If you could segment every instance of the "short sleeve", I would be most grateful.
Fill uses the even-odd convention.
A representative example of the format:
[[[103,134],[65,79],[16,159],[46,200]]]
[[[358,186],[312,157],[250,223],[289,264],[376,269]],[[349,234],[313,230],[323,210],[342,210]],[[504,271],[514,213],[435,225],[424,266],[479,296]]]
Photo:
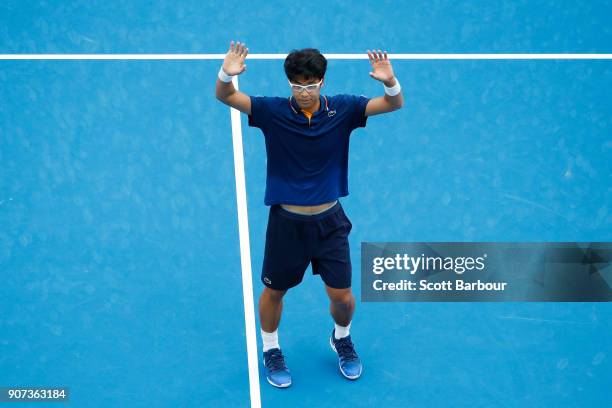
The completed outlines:
[[[354,95],[347,95],[348,107],[350,113],[349,117],[351,118],[350,122],[350,126],[351,130],[360,127],[365,127],[367,120],[367,116],[365,116],[365,110],[370,98],[362,95],[358,96]]]
[[[268,103],[267,103],[269,98],[264,96],[250,96],[251,102],[251,113],[248,117],[248,126],[252,127],[256,127],[262,129],[267,120],[269,114]]]

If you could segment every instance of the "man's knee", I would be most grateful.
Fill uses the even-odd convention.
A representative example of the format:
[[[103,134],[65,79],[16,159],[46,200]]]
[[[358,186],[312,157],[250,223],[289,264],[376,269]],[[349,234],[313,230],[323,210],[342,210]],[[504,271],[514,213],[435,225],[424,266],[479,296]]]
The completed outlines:
[[[344,305],[349,306],[353,303],[354,299],[353,295],[350,288],[342,289],[338,289],[326,287],[328,295],[331,301],[332,302],[339,305]]]
[[[278,290],[272,289],[268,287],[264,287],[264,289],[261,296],[264,298],[271,300],[276,302],[281,301],[287,290]]]

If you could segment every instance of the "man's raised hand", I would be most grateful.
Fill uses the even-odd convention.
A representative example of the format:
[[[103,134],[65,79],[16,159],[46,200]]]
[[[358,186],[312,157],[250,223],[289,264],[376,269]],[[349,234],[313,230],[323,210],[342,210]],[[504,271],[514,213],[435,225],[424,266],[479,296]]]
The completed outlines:
[[[246,64],[244,64],[245,59],[248,53],[248,49],[244,43],[230,41],[230,47],[225,57],[222,67],[223,71],[228,75],[238,75],[246,70]]]
[[[391,83],[394,77],[394,73],[386,51],[376,50],[373,51],[367,50],[369,60],[372,66],[372,72],[369,73],[370,76],[375,79],[385,83],[387,85]]]

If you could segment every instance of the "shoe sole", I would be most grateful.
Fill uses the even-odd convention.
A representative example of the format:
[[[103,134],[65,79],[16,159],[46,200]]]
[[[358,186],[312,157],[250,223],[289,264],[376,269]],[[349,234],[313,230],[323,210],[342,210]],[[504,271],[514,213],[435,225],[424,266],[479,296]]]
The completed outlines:
[[[267,377],[266,376],[267,381],[273,386],[279,388],[286,388],[290,386],[292,384],[290,383],[281,384],[279,385],[274,383]]]
[[[343,371],[339,360],[339,368],[342,375],[346,378],[352,380],[358,379],[361,375],[363,370],[363,368],[361,368],[359,374],[358,374],[354,376],[350,376],[348,375]],[[333,341],[331,337],[330,338],[330,345],[333,351],[337,354],[337,351],[333,343]]]
[[[273,386],[279,388],[285,388],[289,387],[292,383],[292,382],[280,384],[276,384],[272,382],[268,376],[266,376],[266,380]],[[264,362],[263,366],[266,367]]]

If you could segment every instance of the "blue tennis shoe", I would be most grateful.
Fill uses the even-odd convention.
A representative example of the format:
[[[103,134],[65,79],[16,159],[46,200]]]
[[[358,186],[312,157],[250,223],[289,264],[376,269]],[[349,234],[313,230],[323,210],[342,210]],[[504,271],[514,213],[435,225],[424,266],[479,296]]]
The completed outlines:
[[[281,388],[285,388],[291,385],[291,375],[289,369],[286,367],[283,355],[279,348],[273,348],[263,353],[266,378],[271,385]]]
[[[354,345],[351,340],[350,335],[340,339],[335,339],[335,330],[334,328],[330,340],[330,344],[332,348],[339,356],[339,367],[342,374],[349,379],[354,380],[360,377],[362,373],[362,364],[354,349]]]

